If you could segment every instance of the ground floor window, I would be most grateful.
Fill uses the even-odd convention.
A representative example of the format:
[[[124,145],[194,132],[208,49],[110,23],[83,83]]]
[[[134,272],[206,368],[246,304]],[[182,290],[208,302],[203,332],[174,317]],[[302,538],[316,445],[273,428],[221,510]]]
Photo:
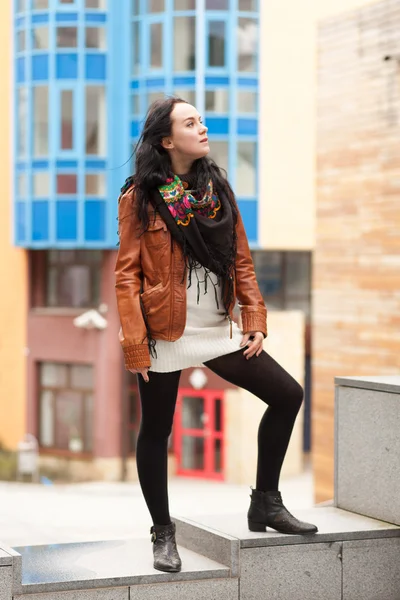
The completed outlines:
[[[39,396],[39,442],[41,447],[74,452],[92,452],[93,432],[93,394],[94,390],[93,377],[93,367],[89,365],[43,362],[38,364]]]

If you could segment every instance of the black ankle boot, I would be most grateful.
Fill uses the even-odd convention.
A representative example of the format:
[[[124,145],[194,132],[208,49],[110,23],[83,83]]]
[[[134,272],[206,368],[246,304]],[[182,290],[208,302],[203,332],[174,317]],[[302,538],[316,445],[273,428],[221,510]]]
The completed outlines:
[[[175,536],[176,530],[176,526],[173,522],[168,525],[153,525],[150,530],[151,536],[151,541],[153,542],[154,568],[161,571],[172,572],[180,572],[182,563],[177,548]]]
[[[287,510],[283,504],[280,492],[276,491],[270,492],[263,492],[252,488],[251,503],[248,512],[248,526],[251,532],[265,532],[268,526],[281,533],[288,534],[297,534],[316,533],[318,530],[316,526],[312,524],[300,521],[296,518]]]

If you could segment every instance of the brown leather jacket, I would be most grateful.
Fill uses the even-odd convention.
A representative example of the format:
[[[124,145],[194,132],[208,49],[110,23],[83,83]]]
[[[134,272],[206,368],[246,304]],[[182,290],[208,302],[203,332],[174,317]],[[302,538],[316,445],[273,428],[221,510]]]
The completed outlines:
[[[147,333],[141,305],[142,304],[152,336],[156,340],[176,341],[182,336],[186,321],[186,280],[182,281],[184,268],[184,262],[181,247],[172,237],[165,223],[158,213],[154,221],[154,212],[150,213],[150,223],[147,231],[140,235],[140,224],[134,204],[134,189],[132,187],[119,198],[118,218],[120,242],[115,271],[116,279],[116,293],[121,326],[119,337],[124,353],[126,369],[137,369],[151,366],[151,360],[147,340]],[[267,335],[266,317],[267,311],[257,283],[254,268],[242,219],[239,214],[237,225],[237,245],[235,295],[240,305],[243,332],[260,331]],[[229,312],[232,319],[233,305]]]

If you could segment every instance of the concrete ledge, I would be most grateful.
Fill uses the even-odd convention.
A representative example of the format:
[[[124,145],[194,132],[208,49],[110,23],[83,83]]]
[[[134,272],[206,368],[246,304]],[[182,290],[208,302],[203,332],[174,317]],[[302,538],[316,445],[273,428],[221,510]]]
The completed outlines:
[[[384,376],[356,377],[335,377],[334,382],[336,386],[342,386],[379,391],[384,391],[394,393],[400,393],[400,376]]]

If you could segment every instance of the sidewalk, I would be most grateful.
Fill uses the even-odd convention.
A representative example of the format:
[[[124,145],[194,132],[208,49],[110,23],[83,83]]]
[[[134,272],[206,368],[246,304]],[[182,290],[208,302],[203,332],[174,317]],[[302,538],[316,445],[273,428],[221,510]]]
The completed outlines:
[[[145,503],[138,483],[111,483],[102,482],[45,486],[38,484],[0,482],[0,541],[9,546],[61,543],[115,539],[142,538],[148,536],[151,523]],[[249,503],[250,487],[175,477],[169,481],[170,515],[193,517],[199,515],[240,513],[245,520]],[[308,471],[299,476],[282,480],[280,488],[286,506],[293,511],[314,506],[312,473]]]

